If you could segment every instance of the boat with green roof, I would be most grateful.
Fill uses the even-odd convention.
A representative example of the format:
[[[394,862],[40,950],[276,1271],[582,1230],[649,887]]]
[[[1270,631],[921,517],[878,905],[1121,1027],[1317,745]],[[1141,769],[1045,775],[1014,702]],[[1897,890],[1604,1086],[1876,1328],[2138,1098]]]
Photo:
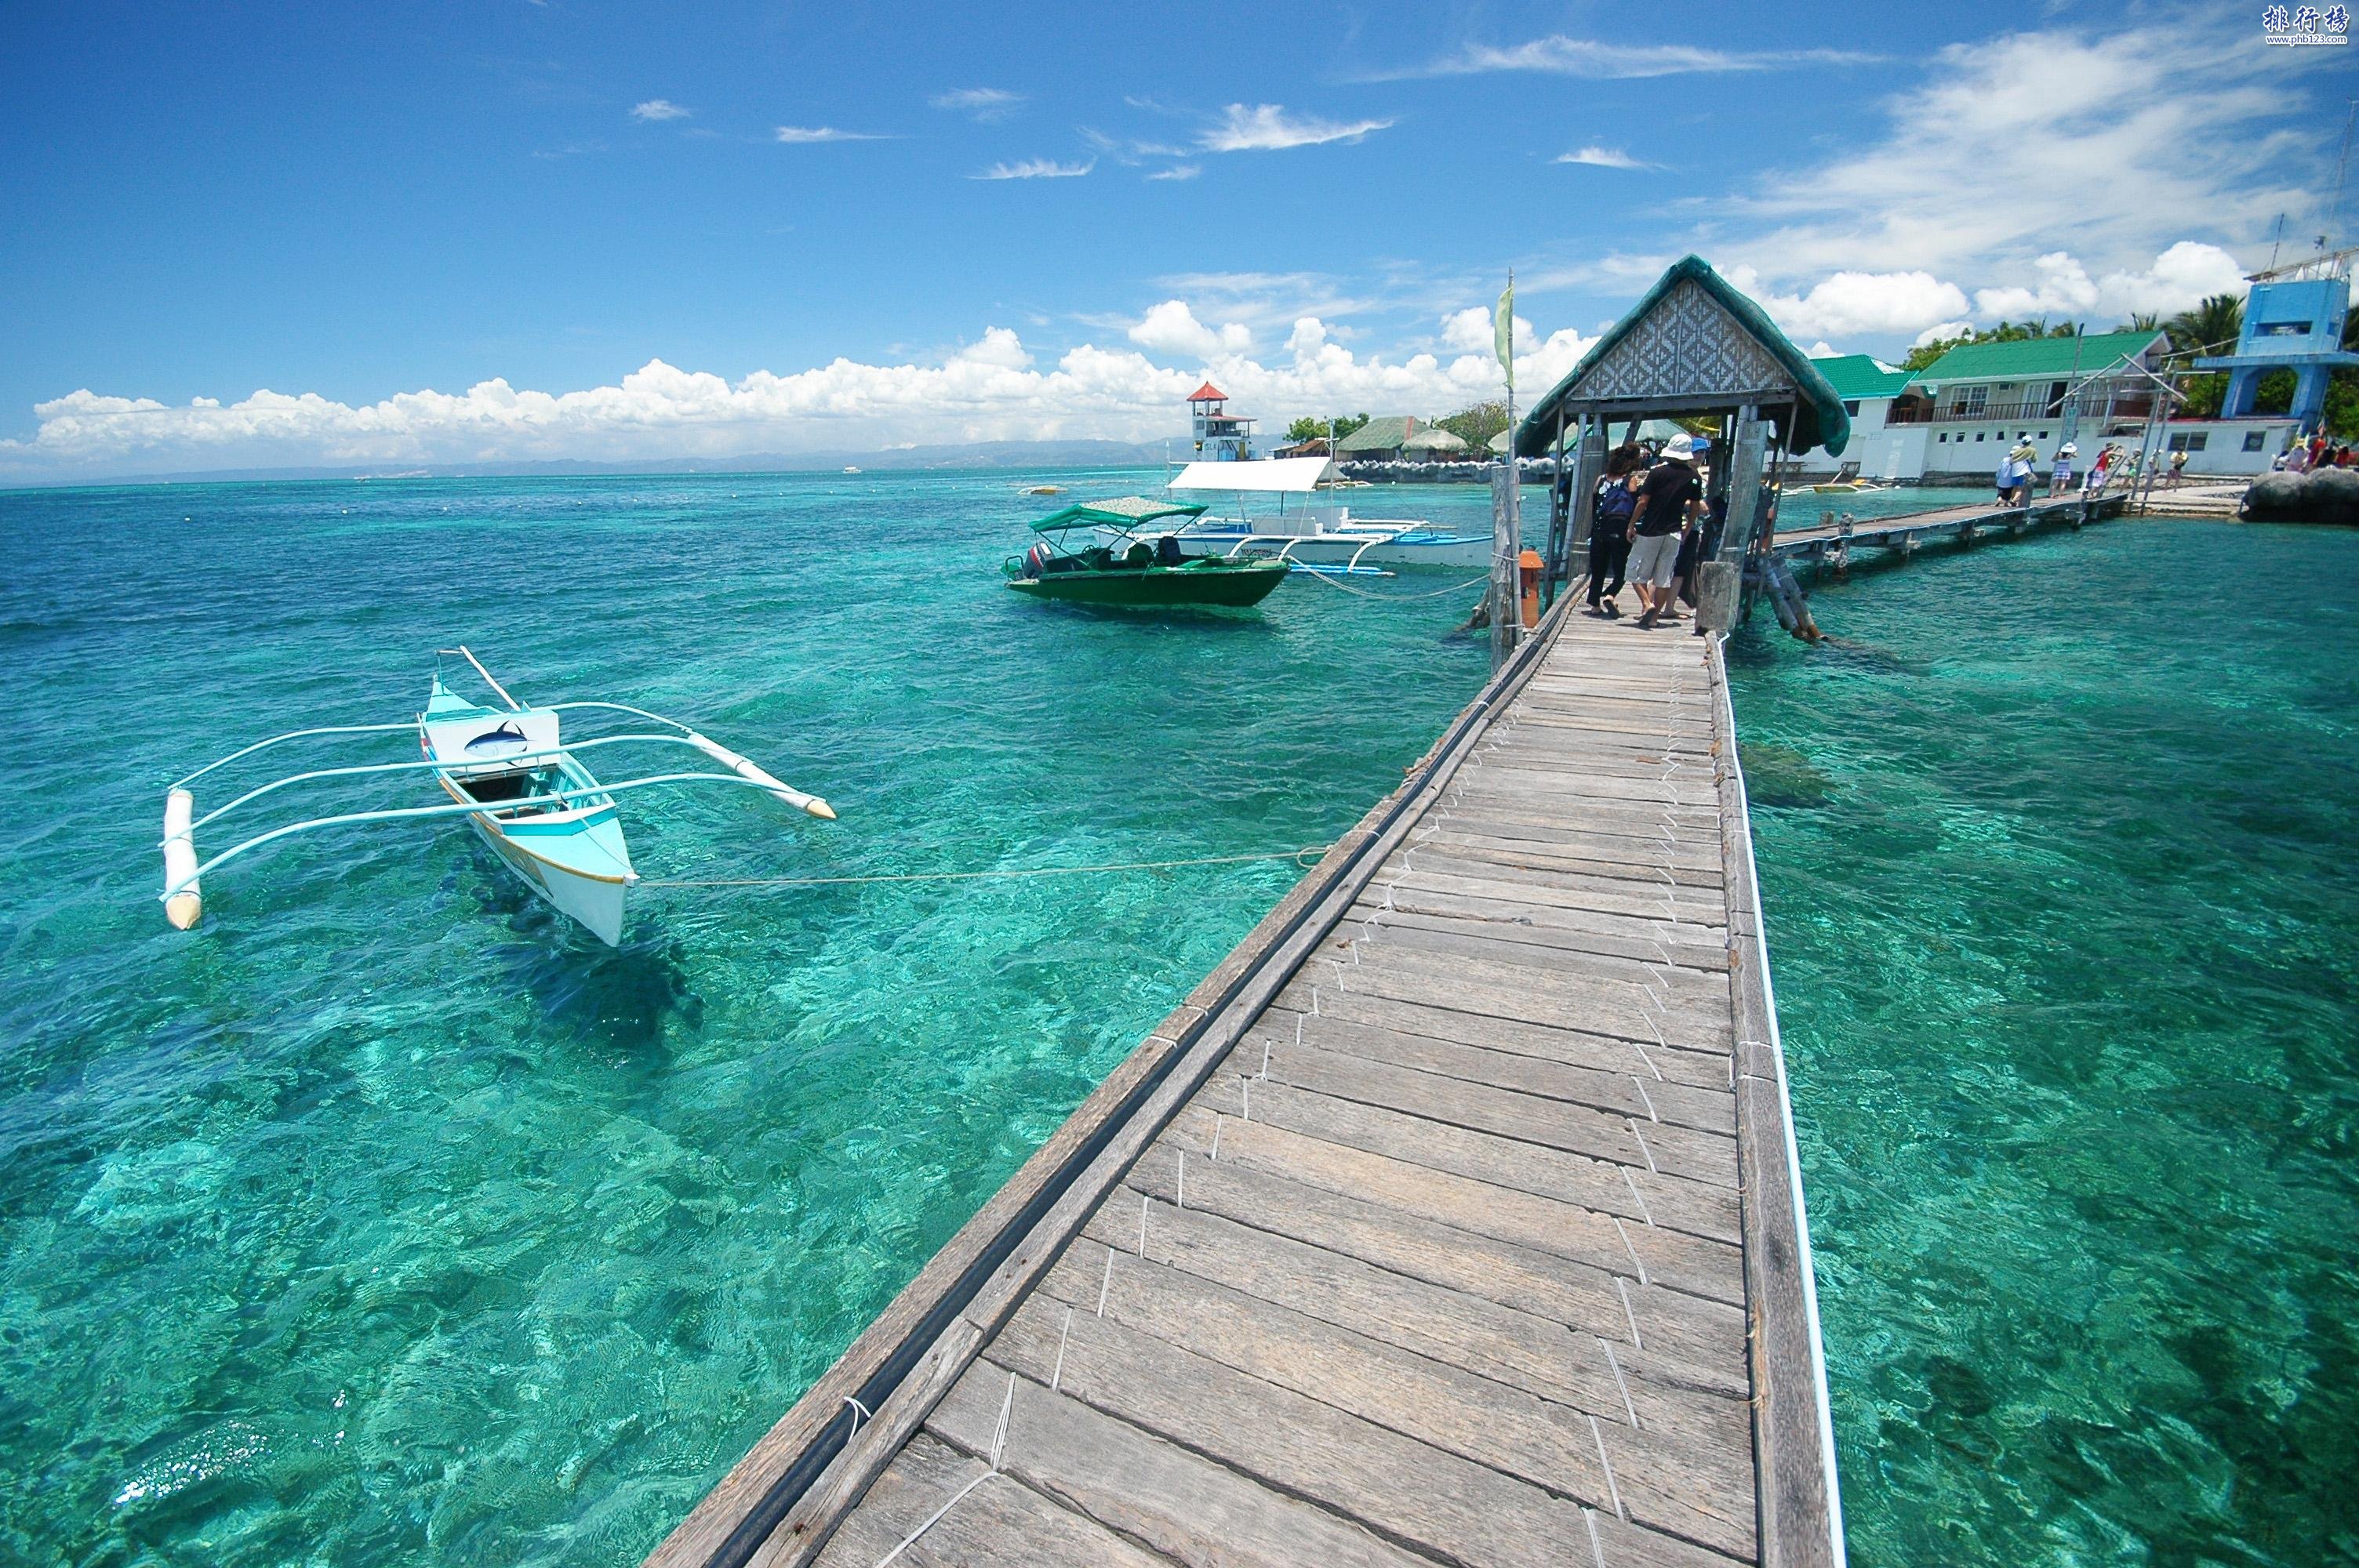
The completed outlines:
[[[1244,608],[1259,603],[1291,569],[1284,559],[1234,556],[1189,556],[1181,545],[1181,531],[1207,510],[1200,503],[1163,502],[1133,496],[1075,503],[1031,524],[1038,539],[1022,555],[1009,557],[1003,568],[1009,588],[1030,598],[1127,609]]]

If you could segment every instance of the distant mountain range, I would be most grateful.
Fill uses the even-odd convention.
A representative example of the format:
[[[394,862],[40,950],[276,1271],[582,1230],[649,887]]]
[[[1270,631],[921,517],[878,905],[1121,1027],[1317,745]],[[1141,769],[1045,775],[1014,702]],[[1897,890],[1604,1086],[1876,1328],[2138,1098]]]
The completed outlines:
[[[1164,444],[1077,439],[1038,441],[999,441],[912,447],[862,452],[766,453],[730,457],[600,461],[576,460],[451,464],[367,464],[130,474],[54,481],[62,484],[150,483],[302,480],[777,472],[833,472],[849,466],[879,470],[932,470],[1124,468],[1159,465],[1166,460]]]

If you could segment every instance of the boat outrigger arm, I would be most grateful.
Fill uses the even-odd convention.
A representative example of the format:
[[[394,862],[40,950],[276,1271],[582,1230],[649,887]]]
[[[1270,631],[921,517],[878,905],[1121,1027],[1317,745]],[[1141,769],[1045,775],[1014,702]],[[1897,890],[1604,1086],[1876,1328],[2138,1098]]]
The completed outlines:
[[[419,771],[449,774],[466,764],[439,760],[320,769],[295,773],[252,789],[197,818],[190,785],[223,766],[271,747],[314,737],[418,731],[419,722],[303,729],[255,742],[196,771],[168,786],[163,821],[164,889],[159,896],[172,926],[186,931],[202,916],[201,879],[229,861],[281,838],[317,829],[403,820],[465,816],[505,818],[533,808],[571,809],[584,800],[658,785],[710,784],[752,787],[815,817],[833,820],[837,815],[825,800],[790,786],[748,759],[678,720],[622,703],[577,701],[546,705],[542,712],[604,708],[670,727],[679,733],[623,734],[567,742],[560,746],[502,753],[497,760],[502,770],[553,761],[574,752],[621,744],[686,746],[727,769],[727,773],[689,772],[658,773],[583,787],[557,789],[496,801],[344,813],[285,825],[248,838],[199,864],[194,843],[194,831],[261,797],[294,784]],[[493,688],[517,708],[523,708],[484,672]]]

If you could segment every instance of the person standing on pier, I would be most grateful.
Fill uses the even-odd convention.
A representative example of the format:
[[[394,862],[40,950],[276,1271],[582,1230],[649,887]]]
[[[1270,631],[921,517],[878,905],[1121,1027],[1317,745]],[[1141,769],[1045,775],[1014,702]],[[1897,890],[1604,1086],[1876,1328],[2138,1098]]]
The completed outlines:
[[[1701,506],[1701,488],[1693,466],[1693,439],[1682,432],[1673,437],[1662,450],[1662,460],[1647,474],[1638,492],[1633,516],[1634,541],[1628,565],[1628,579],[1637,591],[1646,611],[1638,623],[1641,629],[1651,630],[1672,607],[1672,585],[1680,548]]]
[[[2071,486],[2073,480],[2073,460],[2077,453],[2077,444],[2068,441],[2059,449],[2051,472],[2049,493],[2051,499],[2062,496]]]
[[[1590,614],[1619,618],[1618,594],[1625,585],[1626,564],[1631,549],[1630,523],[1636,501],[1634,487],[1638,480],[1639,453],[1634,443],[1610,454],[1605,476],[1600,481],[1593,510],[1588,568],[1588,606]]]
[[[2180,485],[2187,461],[2188,454],[2184,448],[2172,452],[2169,462],[2169,488],[2175,489]]]

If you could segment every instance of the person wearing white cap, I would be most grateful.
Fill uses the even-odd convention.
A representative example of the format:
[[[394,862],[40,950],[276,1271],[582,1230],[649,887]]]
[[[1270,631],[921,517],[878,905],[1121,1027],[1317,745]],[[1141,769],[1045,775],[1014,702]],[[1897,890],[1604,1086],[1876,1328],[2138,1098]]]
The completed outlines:
[[[2051,499],[2064,494],[2073,484],[2073,460],[2077,454],[2077,444],[2068,441],[2059,448],[2051,471],[2049,494]]]
[[[1636,589],[1645,611],[1637,625],[1649,631],[1672,606],[1674,579],[1682,540],[1692,527],[1701,502],[1701,488],[1694,468],[1694,441],[1684,432],[1675,435],[1662,450],[1662,460],[1648,474],[1639,491],[1632,519],[1633,544],[1627,568],[1627,581]]]

